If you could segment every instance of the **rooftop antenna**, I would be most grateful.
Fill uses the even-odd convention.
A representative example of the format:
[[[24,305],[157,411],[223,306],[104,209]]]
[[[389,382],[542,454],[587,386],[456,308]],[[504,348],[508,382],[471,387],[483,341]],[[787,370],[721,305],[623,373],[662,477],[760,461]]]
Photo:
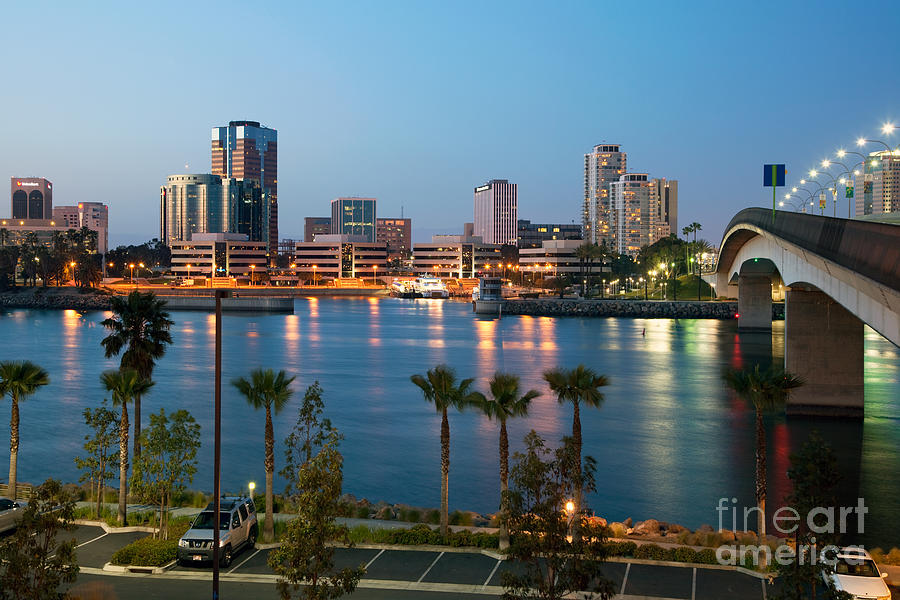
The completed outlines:
[[[402,202],[401,205],[401,221],[404,217],[404,208]]]

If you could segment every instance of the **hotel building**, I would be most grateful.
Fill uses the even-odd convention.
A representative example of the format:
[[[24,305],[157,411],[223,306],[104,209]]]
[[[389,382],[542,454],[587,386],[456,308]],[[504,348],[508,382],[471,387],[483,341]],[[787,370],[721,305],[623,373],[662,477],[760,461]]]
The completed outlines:
[[[511,184],[506,180],[494,179],[474,189],[474,224],[473,235],[481,238],[485,244],[516,244],[518,216],[517,209],[517,184]]]
[[[11,182],[11,218],[21,220],[52,220],[52,183],[46,179],[33,177],[20,178],[12,177]]]
[[[212,128],[211,157],[212,174],[240,180],[255,180],[261,186],[266,203],[267,234],[259,239],[268,241],[269,255],[273,260],[277,253],[278,235],[277,168],[277,130],[262,126],[257,121],[230,121],[228,126]]]

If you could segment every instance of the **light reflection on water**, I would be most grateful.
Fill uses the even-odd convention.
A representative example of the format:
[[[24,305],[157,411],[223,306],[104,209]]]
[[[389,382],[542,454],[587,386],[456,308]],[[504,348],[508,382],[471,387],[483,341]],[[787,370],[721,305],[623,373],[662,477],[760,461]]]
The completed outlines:
[[[497,369],[521,375],[523,392],[533,387],[544,394],[533,402],[529,417],[508,423],[512,452],[521,449],[523,436],[533,427],[553,444],[571,432],[571,406],[559,405],[542,380],[544,370],[583,363],[611,377],[601,410],[582,410],[585,452],[598,460],[599,491],[589,499],[593,508],[613,519],[652,517],[693,526],[715,522],[717,498],[737,496],[742,506],[753,503],[753,416],[749,406],[722,387],[721,369],[783,359],[783,322],[775,323],[773,335],[737,334],[735,322],[525,317],[484,318],[471,314],[471,304],[447,301],[310,297],[297,300],[295,315],[225,314],[223,327],[224,483],[229,490],[263,477],[263,414],[253,412],[228,382],[260,365],[298,374],[294,403],[275,418],[276,437],[283,440],[296,419],[296,409],[305,387],[318,379],[324,388],[327,413],[344,434],[345,488],[358,496],[430,506],[440,504],[439,416],[408,378],[443,362],[453,366],[460,377],[474,377],[480,391]],[[53,383],[23,405],[20,478],[31,482],[51,475],[75,482],[78,476],[71,458],[79,452],[84,432],[81,410],[102,400],[98,375],[119,361],[102,357],[103,313],[16,310],[0,315],[3,358],[28,358],[48,369]],[[900,358],[896,347],[866,330],[866,418],[863,424],[766,417],[770,457],[770,499],[785,494],[788,458],[814,427],[841,449],[846,493],[864,495],[871,510],[870,531],[900,531],[900,460],[897,450],[900,439]],[[143,402],[143,415],[161,408],[188,408],[202,426],[205,444],[194,488],[211,489],[212,392],[214,317],[204,313],[174,312],[173,346],[155,370],[156,386]],[[497,424],[475,413],[452,413],[451,420],[451,507],[488,512],[497,505]],[[0,449],[0,465],[9,457]]]

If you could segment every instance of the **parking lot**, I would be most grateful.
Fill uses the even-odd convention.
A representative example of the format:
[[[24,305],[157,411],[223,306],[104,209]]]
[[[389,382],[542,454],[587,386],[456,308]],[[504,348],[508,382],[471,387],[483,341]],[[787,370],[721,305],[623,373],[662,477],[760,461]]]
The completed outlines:
[[[429,597],[434,593],[452,594],[456,597],[486,595],[497,597],[502,593],[501,574],[510,569],[520,569],[521,565],[476,552],[409,550],[378,548],[338,548],[335,552],[336,568],[364,565],[367,573],[360,584],[359,597],[381,597],[384,590],[422,593],[421,597]],[[730,570],[644,564],[637,562],[609,562],[603,565],[603,574],[612,580],[621,598],[645,598],[705,600],[727,599],[742,600],[764,600],[776,592],[777,588],[756,577]],[[146,534],[142,533],[106,534],[98,527],[80,526],[76,532],[79,564],[88,576],[102,575],[99,571],[117,549]],[[233,563],[221,572],[222,583],[271,587],[273,597],[275,576],[266,562],[272,549],[245,549],[234,556]],[[204,581],[211,578],[211,566],[207,563],[203,565],[176,565],[162,574],[108,578],[112,580],[131,579],[129,583],[114,581],[115,586],[149,586],[151,581]]]

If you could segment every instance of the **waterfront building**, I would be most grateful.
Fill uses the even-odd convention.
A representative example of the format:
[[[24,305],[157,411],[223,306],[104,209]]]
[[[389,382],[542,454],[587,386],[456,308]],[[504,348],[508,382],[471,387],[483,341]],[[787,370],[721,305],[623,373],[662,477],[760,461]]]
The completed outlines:
[[[678,234],[678,181],[664,178],[654,178],[650,180],[652,186],[651,209],[652,223],[649,243],[651,244],[674,233]]]
[[[573,276],[578,276],[582,270],[581,262],[576,253],[577,249],[586,242],[582,240],[544,240],[539,247],[519,248],[519,266],[526,276],[538,280],[544,277],[552,277],[562,274]],[[592,272],[599,273],[601,269],[600,263],[595,263],[592,268]]]
[[[870,153],[863,171],[855,179],[854,191],[855,201],[855,216],[900,212],[900,149],[889,152],[885,150]]]
[[[655,189],[645,173],[630,173],[620,176],[619,181],[611,183],[609,187],[611,198],[609,215],[610,231],[608,237],[610,248],[617,253],[626,254],[633,257],[637,255],[641,248],[650,244],[653,219],[651,207],[656,199]]]
[[[388,255],[388,260],[398,259],[403,260],[409,257],[411,253],[411,219],[405,218],[378,218],[376,221],[376,241],[386,243]]]
[[[371,242],[363,235],[328,234],[316,236],[316,240],[312,242],[297,242],[295,246],[292,271],[296,272],[301,279],[309,281],[328,279],[368,278],[387,273],[387,245],[382,242]]]
[[[485,244],[516,244],[518,215],[517,210],[517,184],[512,184],[504,179],[496,179],[474,188],[474,218],[473,235],[481,238]]]
[[[519,249],[526,248],[537,248],[541,247],[542,242],[546,240],[582,240],[582,229],[580,225],[574,224],[565,224],[533,223],[529,220],[519,219],[517,229],[517,245]]]
[[[611,201],[610,184],[617,181],[627,170],[627,154],[621,151],[619,144],[600,144],[593,147],[592,151],[584,156],[584,197],[582,209],[582,220],[583,238],[595,244],[605,243],[611,247],[612,225],[610,221]]]
[[[261,126],[258,121],[229,121],[228,126],[212,128],[211,156],[211,173],[222,177],[240,180],[256,180],[262,189],[264,199],[267,204],[264,213],[267,219],[266,234],[257,238],[261,241],[267,241],[272,261],[276,255],[278,239],[277,146],[277,130]]]
[[[316,235],[331,234],[331,217],[305,217],[304,222],[304,242],[314,242]]]
[[[72,229],[79,229],[86,227],[98,233],[97,251],[104,255],[108,250],[108,206],[99,202],[82,202],[77,205],[71,206],[53,206],[52,219],[57,225]]]
[[[341,197],[331,200],[331,228],[330,233],[336,235],[363,236],[367,242],[375,243],[376,239],[376,198],[350,197]]]
[[[28,241],[30,234],[34,234],[36,243],[48,248],[54,247],[54,234],[64,234],[73,228],[57,222],[51,219],[41,219],[37,220],[29,219],[0,219],[0,228],[5,232],[0,240],[0,245],[22,245]],[[100,240],[98,234],[98,245]]]
[[[268,213],[269,204],[264,191],[255,179],[243,180],[223,177],[213,174],[180,174],[167,176],[167,184],[160,189],[160,239],[170,247],[174,241],[191,241],[194,234],[213,233],[238,233],[247,235],[249,241],[270,243],[268,237],[270,233]]]
[[[12,177],[11,182],[11,218],[21,220],[52,220],[52,183],[45,178],[29,177],[22,178]]]
[[[249,241],[247,234],[231,233],[197,233],[191,235],[191,240],[175,240],[170,243],[172,272],[179,276],[232,277],[248,277],[252,272],[261,273],[266,271],[267,263],[268,243],[261,241]]]
[[[448,278],[474,278],[480,274],[489,272],[488,264],[494,269],[501,264],[501,244],[486,244],[479,236],[434,235],[431,243],[413,244],[413,269],[417,275],[429,275]]]

